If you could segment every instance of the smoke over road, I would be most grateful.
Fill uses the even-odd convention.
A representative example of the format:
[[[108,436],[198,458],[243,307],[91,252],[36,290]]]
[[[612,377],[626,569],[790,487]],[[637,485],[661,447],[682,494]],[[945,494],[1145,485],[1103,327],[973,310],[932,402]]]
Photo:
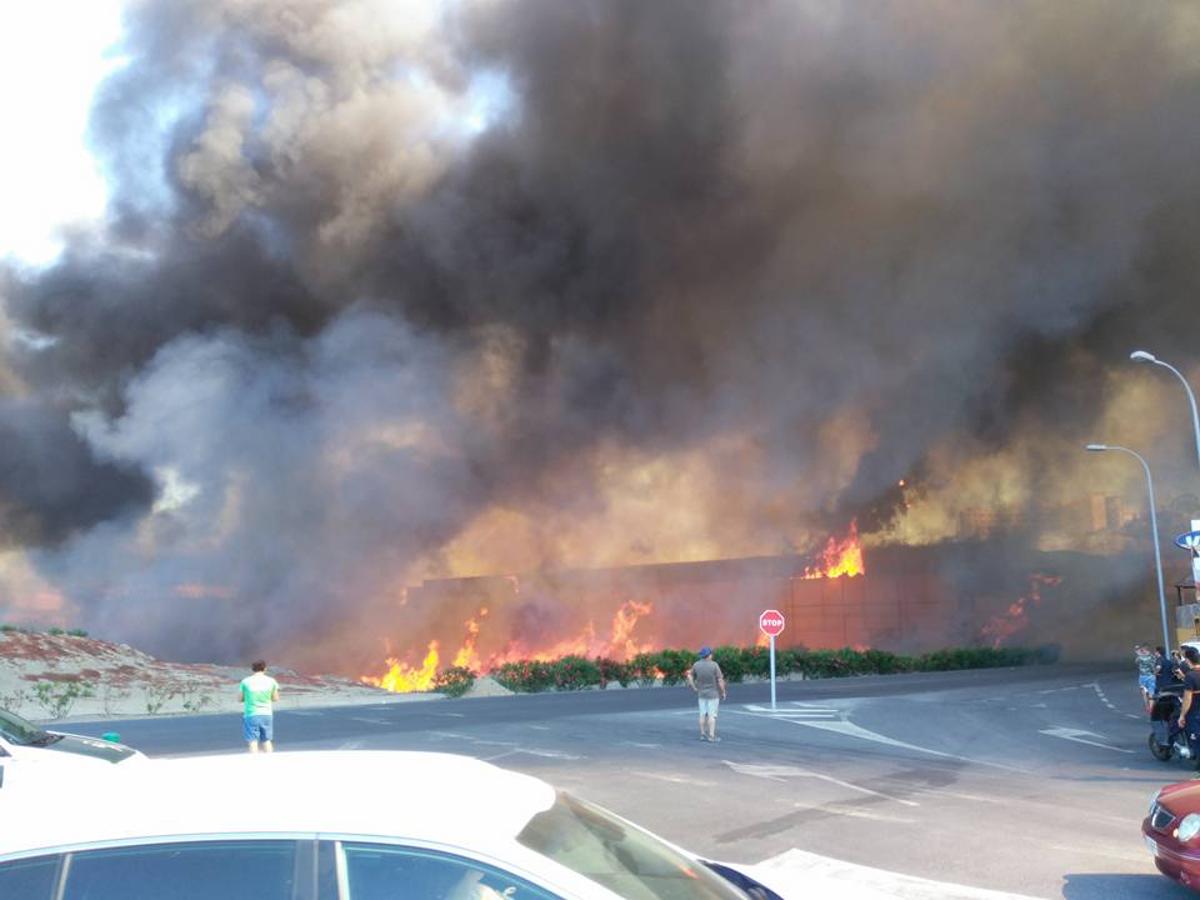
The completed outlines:
[[[912,2],[506,2],[398,4],[376,0],[183,0],[128,7],[124,66],[99,91],[91,130],[113,194],[104,227],[74,234],[56,265],[0,274],[5,311],[0,538],[33,566],[73,622],[172,655],[232,659],[264,649],[303,663],[351,668],[381,657],[381,644],[418,645],[420,623],[403,619],[402,588],[424,577],[772,553],[811,546],[856,515],[867,540],[927,543],[951,537],[963,508],[1004,508],[1020,518],[1098,488],[1138,496],[1140,472],[1079,452],[1088,439],[1151,448],[1168,497],[1194,490],[1177,388],[1123,362],[1136,345],[1188,365],[1200,218],[1200,17],[1187,5]],[[14,581],[0,599],[19,607]]]

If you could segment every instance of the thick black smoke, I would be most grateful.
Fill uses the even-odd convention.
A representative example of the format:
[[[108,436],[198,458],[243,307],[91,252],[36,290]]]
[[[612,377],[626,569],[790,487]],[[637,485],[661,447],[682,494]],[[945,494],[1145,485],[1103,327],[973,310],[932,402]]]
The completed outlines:
[[[69,402],[89,447],[41,458],[33,430],[9,441],[15,472],[39,458],[39,480],[79,468],[80,453],[122,461],[81,478],[96,488],[78,505],[0,483],[10,543],[58,537],[147,502],[135,465],[158,478],[161,499],[135,536],[103,527],[38,562],[91,621],[191,655],[249,653],[265,639],[285,647],[321,632],[310,658],[341,661],[368,640],[359,619],[398,616],[398,587],[418,563],[433,573],[457,568],[446,547],[485,509],[604,522],[605,462],[711,455],[720,478],[694,488],[716,545],[773,553],[797,526],[867,510],[882,524],[900,507],[897,479],[937,472],[945,458],[1012,454],[1028,496],[1043,493],[1067,459],[1105,418],[1114,390],[1104,378],[1138,342],[1187,360],[1200,186],[1200,87],[1184,8],[1165,4],[940,3],[494,2],[417,5],[351,0],[290,3],[193,1],[131,5],[126,23],[128,63],[100,91],[92,131],[113,188],[110,220],[100,233],[77,237],[53,268],[9,278],[5,307],[27,339],[9,350],[32,404]],[[658,535],[628,534],[629,544],[663,555],[674,509],[662,508]]]
[[[59,543],[73,533],[108,520],[147,509],[154,496],[153,481],[132,466],[100,459],[69,423],[66,416],[50,408],[22,400],[4,399],[0,401],[0,540],[10,546],[36,546]]]

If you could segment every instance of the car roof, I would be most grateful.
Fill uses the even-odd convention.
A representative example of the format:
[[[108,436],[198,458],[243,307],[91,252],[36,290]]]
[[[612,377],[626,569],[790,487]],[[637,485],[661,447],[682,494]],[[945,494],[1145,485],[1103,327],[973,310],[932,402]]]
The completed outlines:
[[[137,767],[115,767],[99,776],[93,771],[84,777],[45,776],[14,771],[0,789],[0,806],[8,823],[21,822],[21,828],[0,828],[0,855],[93,842],[205,834],[321,833],[403,838],[475,848],[482,852],[510,844],[531,817],[553,805],[556,791],[543,781],[469,757],[451,754],[396,751],[301,751],[149,760]]]

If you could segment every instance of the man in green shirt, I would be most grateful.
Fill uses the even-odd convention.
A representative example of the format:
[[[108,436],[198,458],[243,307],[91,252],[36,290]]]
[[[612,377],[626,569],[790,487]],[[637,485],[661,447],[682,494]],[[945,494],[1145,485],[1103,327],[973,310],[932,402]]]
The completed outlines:
[[[252,665],[252,674],[241,681],[239,696],[243,703],[244,712],[243,727],[244,738],[248,744],[248,749],[252,753],[273,751],[273,702],[279,699],[278,683],[265,672],[267,665],[264,660],[257,660]]]

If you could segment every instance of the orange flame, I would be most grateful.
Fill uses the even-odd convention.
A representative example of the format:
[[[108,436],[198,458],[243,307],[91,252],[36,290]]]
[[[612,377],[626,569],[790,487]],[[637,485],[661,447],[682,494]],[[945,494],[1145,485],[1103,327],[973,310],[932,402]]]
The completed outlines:
[[[648,649],[650,645],[637,642],[632,634],[641,618],[654,612],[652,603],[631,600],[623,602],[614,615],[607,640],[598,637],[593,623],[589,622],[578,634],[541,649],[529,648],[514,640],[501,652],[490,656],[482,661],[476,648],[481,629],[480,620],[488,615],[488,608],[481,608],[476,617],[467,620],[464,625],[466,631],[462,645],[453,658],[453,665],[466,667],[478,672],[487,672],[505,663],[519,660],[550,661],[567,655],[604,656],[624,660]],[[361,676],[360,681],[395,692],[429,691],[433,686],[440,660],[437,641],[431,641],[423,662],[419,667],[407,665],[393,658],[388,658],[389,671],[381,677]]]
[[[639,619],[652,611],[652,604],[648,602],[626,601],[618,610],[614,617],[612,625],[609,655],[627,659],[643,651],[645,647],[636,643],[632,638],[632,633]]]
[[[463,623],[465,631],[460,648],[451,658],[453,666],[466,667],[478,673],[486,673],[505,663],[521,660],[549,661],[570,655],[590,657],[603,656],[623,661],[653,648],[653,644],[636,641],[634,632],[640,620],[653,613],[653,603],[627,599],[617,608],[605,637],[598,635],[594,623],[588,622],[578,633],[548,646],[530,647],[518,639],[511,640],[501,651],[482,658],[477,649],[483,621],[488,615],[487,607],[481,607],[476,615]],[[822,552],[819,566],[806,567],[801,579],[814,579],[864,575],[865,569],[856,522],[852,521],[845,537],[830,536]],[[419,666],[409,665],[391,657],[386,660],[389,670],[381,677],[361,676],[363,682],[397,692],[426,691],[433,687],[440,660],[437,641],[431,641],[425,658]],[[506,574],[515,596],[521,593],[520,577]],[[758,646],[768,646],[768,637],[760,633],[755,640]]]
[[[844,576],[856,576],[865,574],[862,551],[857,530],[856,521],[851,521],[847,536],[839,541],[835,536],[830,536],[822,553],[821,563],[819,567],[805,567],[803,579],[834,578]]]
[[[480,667],[475,649],[480,629],[478,620],[487,616],[488,612],[487,607],[481,607],[476,618],[469,619],[464,623],[467,633],[462,647],[455,656],[452,665],[476,670]]]
[[[439,656],[438,643],[435,639],[429,643],[427,653],[420,667],[409,667],[393,657],[386,660],[390,670],[379,678],[368,676],[361,676],[360,681],[394,692],[403,693],[415,691],[427,691],[432,688],[438,669]]]
[[[989,640],[992,648],[999,648],[1006,640],[1027,628],[1029,624],[1027,610],[1039,606],[1042,600],[1040,588],[1044,585],[1053,586],[1059,584],[1063,579],[1059,576],[1053,576],[1036,573],[1030,576],[1030,588],[1028,594],[1022,596],[1010,605],[1004,613],[993,618],[981,629],[980,636]]]

